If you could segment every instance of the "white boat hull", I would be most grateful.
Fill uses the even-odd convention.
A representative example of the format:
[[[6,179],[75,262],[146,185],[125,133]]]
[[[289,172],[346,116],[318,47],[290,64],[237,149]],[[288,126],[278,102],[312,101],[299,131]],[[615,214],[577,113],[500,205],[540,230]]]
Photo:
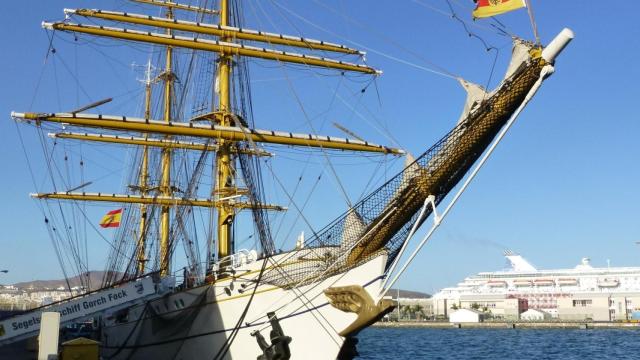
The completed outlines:
[[[266,316],[267,312],[274,311],[286,336],[291,336],[291,359],[336,359],[345,339],[339,333],[353,323],[358,315],[339,310],[330,304],[323,291],[330,287],[354,285],[361,285],[377,302],[387,257],[381,255],[357,267],[319,282],[288,290],[268,284],[260,285],[256,290],[246,315],[234,339],[229,339],[250,299],[253,288],[247,280],[257,278],[263,259],[248,265],[244,271],[255,271],[239,280],[237,271],[235,280],[223,279],[212,284],[169,294],[159,299],[129,308],[127,316],[115,314],[105,320],[102,329],[102,345],[104,358],[128,359],[216,359],[227,341],[232,341],[225,359],[254,359],[263,352],[251,332],[259,330],[268,342],[271,328]],[[276,262],[286,254],[279,254],[272,259]]]

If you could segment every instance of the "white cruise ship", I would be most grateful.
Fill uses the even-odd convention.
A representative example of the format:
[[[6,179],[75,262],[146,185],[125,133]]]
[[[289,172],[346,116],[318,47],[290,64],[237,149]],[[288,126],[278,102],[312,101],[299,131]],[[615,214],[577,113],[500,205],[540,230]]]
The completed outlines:
[[[579,264],[573,268],[568,269],[538,270],[520,255],[508,250],[505,255],[510,265],[509,269],[501,271],[489,272],[482,272],[466,278],[455,287],[444,288],[433,296],[433,300],[444,300],[450,303],[456,303],[465,298],[485,298],[499,296],[509,298],[525,299],[528,303],[528,308],[543,310],[553,315],[557,314],[558,302],[559,298],[576,298],[581,295],[592,294],[623,294],[640,293],[640,267],[616,267],[598,268],[590,266],[590,258],[583,258]]]

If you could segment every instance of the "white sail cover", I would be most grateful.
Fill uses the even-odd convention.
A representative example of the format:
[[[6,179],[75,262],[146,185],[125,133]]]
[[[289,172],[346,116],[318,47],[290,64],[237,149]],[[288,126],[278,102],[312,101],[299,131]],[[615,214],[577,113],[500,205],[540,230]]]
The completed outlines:
[[[366,226],[364,222],[361,217],[355,209],[351,208],[348,213],[345,219],[344,224],[342,235],[341,243],[341,247],[345,249],[349,249],[363,234],[365,230]]]
[[[405,171],[403,175],[403,183],[408,183],[408,180],[412,179],[414,177],[419,174],[420,167],[418,163],[416,162],[414,157],[411,153],[407,153],[405,157]]]
[[[393,194],[390,198],[385,208],[382,213],[386,213],[397,197],[409,186],[411,179],[421,175],[421,167],[412,154],[408,152],[406,152],[404,164],[404,169],[402,173],[402,179],[399,183]],[[348,222],[349,218],[347,217],[346,221]],[[350,216],[350,214],[346,216]]]
[[[395,189],[394,196],[390,199],[392,200],[399,194],[403,192],[405,188],[409,185],[410,180],[419,175],[420,171],[420,164],[416,162],[414,157],[411,153],[407,152],[405,158],[403,175],[402,176],[402,180],[400,184],[396,190]]]
[[[477,84],[469,82],[461,78],[458,80],[467,93],[467,96],[463,110],[463,111],[458,120],[457,123],[458,124],[465,120],[469,113],[476,108],[487,95],[487,93],[483,87]]]
[[[510,62],[505,75],[505,79],[507,79],[513,75],[518,68],[530,58],[529,52],[531,47],[528,43],[523,40],[516,38],[515,37],[513,41],[512,56]]]

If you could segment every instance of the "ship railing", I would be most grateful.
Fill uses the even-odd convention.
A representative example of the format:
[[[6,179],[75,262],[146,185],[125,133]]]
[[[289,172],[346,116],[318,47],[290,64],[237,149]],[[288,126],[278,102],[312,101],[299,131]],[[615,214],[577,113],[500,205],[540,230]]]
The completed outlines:
[[[224,276],[233,275],[238,268],[245,266],[254,262],[258,259],[258,254],[256,250],[242,249],[231,255],[221,258],[217,262],[213,264],[212,269],[213,273],[217,274],[219,277]]]
[[[207,262],[203,262],[196,265],[186,266],[180,268],[173,271],[169,277],[175,285],[173,289],[179,291],[188,288],[196,287],[222,277],[231,276],[239,269],[258,260],[259,255],[256,250],[252,250],[242,249],[233,254],[220,259],[214,263]],[[207,269],[206,274],[191,270],[196,268]]]

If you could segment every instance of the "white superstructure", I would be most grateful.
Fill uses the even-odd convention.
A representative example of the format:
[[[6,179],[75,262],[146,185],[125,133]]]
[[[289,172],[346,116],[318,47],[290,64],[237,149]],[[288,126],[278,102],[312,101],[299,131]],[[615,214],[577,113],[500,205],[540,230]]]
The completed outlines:
[[[589,258],[583,258],[579,264],[573,268],[567,269],[539,270],[521,256],[508,250],[505,255],[511,266],[508,270],[489,272],[482,272],[466,278],[455,287],[444,288],[433,296],[433,300],[444,301],[453,304],[465,299],[478,298],[492,298],[501,297],[506,298],[525,299],[528,303],[528,308],[543,310],[552,314],[557,313],[558,300],[562,298],[575,298],[582,295],[606,294],[615,295],[636,294],[640,293],[640,267],[614,267],[598,268],[591,266]]]

